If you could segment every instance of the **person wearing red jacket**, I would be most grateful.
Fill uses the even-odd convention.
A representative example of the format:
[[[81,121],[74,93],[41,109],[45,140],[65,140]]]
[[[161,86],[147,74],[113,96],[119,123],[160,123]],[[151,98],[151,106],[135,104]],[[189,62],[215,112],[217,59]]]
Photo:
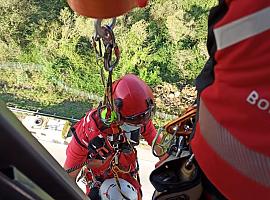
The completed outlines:
[[[208,184],[204,185],[209,195],[217,199],[230,199],[234,200],[243,199],[247,200],[260,199],[270,199],[270,136],[269,132],[270,126],[270,23],[270,0],[240,0],[236,1],[230,0],[220,0],[219,5],[213,8],[210,12],[208,24],[208,39],[207,46],[210,57],[196,81],[196,86],[199,93],[199,107],[198,120],[194,137],[191,142],[193,152],[198,163],[208,180]]]
[[[138,173],[138,166],[136,149],[134,147],[139,144],[140,135],[151,145],[153,140],[156,135],[156,130],[151,120],[154,110],[154,98],[151,89],[143,81],[133,74],[128,74],[113,83],[112,88],[112,96],[114,100],[115,108],[115,116],[112,112],[110,118],[115,118],[113,122],[109,124],[105,123],[103,119],[109,114],[107,108],[101,107],[93,109],[86,113],[85,117],[75,124],[73,128],[73,137],[66,150],[67,157],[64,166],[66,170],[78,166],[88,160],[89,161],[85,173],[87,180],[87,192],[91,198],[97,199],[91,187],[97,192],[95,182],[101,183],[106,179],[111,178],[116,176],[125,180],[132,184],[140,194],[140,185]],[[75,180],[81,168],[80,168],[68,174]]]

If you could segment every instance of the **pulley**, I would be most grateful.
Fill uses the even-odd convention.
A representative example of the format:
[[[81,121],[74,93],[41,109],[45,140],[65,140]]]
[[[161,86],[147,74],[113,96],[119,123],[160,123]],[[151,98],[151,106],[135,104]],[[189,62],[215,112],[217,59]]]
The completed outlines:
[[[142,7],[146,6],[147,2],[147,0],[99,0],[68,0],[68,3],[72,10],[83,16],[99,19],[106,19],[116,17],[124,14],[128,12],[132,9],[136,7]]]

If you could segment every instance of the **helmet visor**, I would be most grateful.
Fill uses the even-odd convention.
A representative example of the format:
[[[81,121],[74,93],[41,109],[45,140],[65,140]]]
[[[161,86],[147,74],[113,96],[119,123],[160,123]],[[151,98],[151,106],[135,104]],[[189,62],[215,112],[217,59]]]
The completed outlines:
[[[122,120],[127,123],[132,124],[142,124],[144,125],[148,123],[151,118],[153,114],[153,109],[151,108],[147,110],[146,111],[135,115],[129,116],[123,117],[125,116],[121,116]]]

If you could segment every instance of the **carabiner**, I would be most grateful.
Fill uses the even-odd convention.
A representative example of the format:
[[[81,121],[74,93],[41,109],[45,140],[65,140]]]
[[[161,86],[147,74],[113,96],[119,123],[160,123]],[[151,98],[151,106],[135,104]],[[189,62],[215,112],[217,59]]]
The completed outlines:
[[[94,23],[95,30],[96,36],[98,36],[102,38],[106,38],[107,34],[106,32],[101,25],[101,23],[103,19],[96,19]],[[110,24],[108,25],[107,26],[112,30],[114,27],[116,23],[116,18],[112,18],[112,20]]]
[[[104,54],[104,67],[107,71],[111,72],[114,68],[119,62],[120,58],[120,52],[118,47],[114,42],[114,46],[108,45],[106,46]],[[115,58],[113,62],[112,61],[112,50],[114,50],[114,52]]]

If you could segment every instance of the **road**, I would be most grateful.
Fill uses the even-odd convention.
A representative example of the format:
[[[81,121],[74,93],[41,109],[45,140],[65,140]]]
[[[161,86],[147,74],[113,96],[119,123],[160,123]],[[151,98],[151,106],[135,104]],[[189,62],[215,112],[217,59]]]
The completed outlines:
[[[140,168],[140,177],[142,186],[143,196],[143,200],[151,200],[151,199],[154,189],[149,180],[149,176],[151,172],[154,168],[155,163],[159,160],[153,156],[151,152],[151,148],[149,146],[142,144],[144,145],[140,145],[137,149]],[[43,141],[39,141],[47,150],[56,160],[61,166],[63,166],[65,159],[65,152],[67,145]],[[84,189],[84,184],[83,186],[80,182],[79,186],[83,191]]]

